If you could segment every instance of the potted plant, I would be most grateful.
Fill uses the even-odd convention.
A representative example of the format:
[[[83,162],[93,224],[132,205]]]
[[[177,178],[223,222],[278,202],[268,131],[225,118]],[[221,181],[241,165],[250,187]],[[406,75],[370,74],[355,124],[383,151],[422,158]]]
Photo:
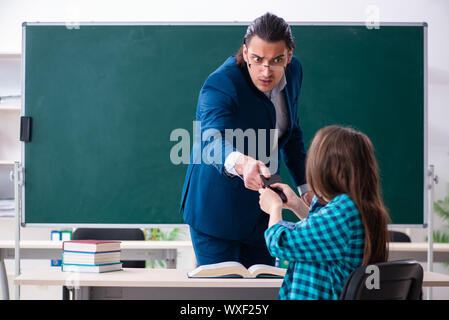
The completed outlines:
[[[434,210],[442,219],[445,224],[441,229],[433,231],[433,241],[436,243],[449,243],[449,193],[443,200],[437,200],[434,204]],[[444,267],[449,267],[449,263],[443,263]]]
[[[184,230],[176,227],[171,230],[163,231],[159,228],[155,228],[145,229],[144,232],[145,236],[145,240],[160,241],[173,241],[180,240],[185,234]],[[166,268],[166,260],[149,260],[145,262],[147,268]]]

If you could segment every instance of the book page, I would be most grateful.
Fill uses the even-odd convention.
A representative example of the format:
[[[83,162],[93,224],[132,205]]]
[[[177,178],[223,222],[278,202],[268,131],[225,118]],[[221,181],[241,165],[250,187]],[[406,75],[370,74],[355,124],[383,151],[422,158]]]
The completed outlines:
[[[286,270],[287,269],[279,268],[273,266],[261,264],[257,264],[252,266],[247,270],[251,273],[252,277],[256,277],[261,275],[268,276],[274,276],[281,277],[285,276]]]
[[[247,269],[241,264],[237,262],[233,261],[229,261],[227,262],[223,262],[214,264],[206,265],[202,265],[188,273],[188,277],[215,277],[230,276],[235,275],[245,277],[251,277],[251,276]]]

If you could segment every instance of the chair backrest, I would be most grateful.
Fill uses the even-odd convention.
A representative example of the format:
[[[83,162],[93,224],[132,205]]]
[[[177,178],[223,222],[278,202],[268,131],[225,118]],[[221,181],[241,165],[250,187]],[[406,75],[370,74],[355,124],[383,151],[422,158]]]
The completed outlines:
[[[85,240],[89,239],[96,240],[145,240],[144,232],[140,229],[124,229],[102,228],[78,228],[73,232],[72,237],[73,240]],[[123,268],[145,268],[145,261],[130,261],[126,260],[128,261],[123,261]]]
[[[418,300],[422,299],[422,292],[423,270],[422,266],[415,260],[398,260],[375,264],[372,265],[378,267],[379,285],[378,289],[367,285],[367,278],[375,275],[371,267],[368,271],[366,266],[362,266],[353,271],[347,279],[340,297],[343,300]],[[372,284],[371,277],[368,282]]]
[[[410,237],[406,234],[402,232],[396,231],[389,231],[389,236],[390,242],[411,242],[411,241]]]

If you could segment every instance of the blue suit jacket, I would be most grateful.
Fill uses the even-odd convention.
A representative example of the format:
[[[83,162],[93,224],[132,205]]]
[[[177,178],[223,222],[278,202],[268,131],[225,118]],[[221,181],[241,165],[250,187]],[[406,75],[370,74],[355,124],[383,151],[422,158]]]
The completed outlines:
[[[224,160],[231,151],[237,150],[231,142],[222,139],[223,147],[227,144],[231,146],[220,154],[211,153],[215,158],[219,157],[222,161],[209,162],[194,160],[195,155],[201,157],[201,153],[207,145],[219,140],[207,139],[200,144],[194,145],[183,188],[180,211],[184,210],[184,221],[197,230],[222,239],[241,240],[247,238],[255,228],[256,224],[264,224],[266,229],[268,222],[268,215],[261,210],[259,204],[259,193],[245,188],[242,178],[228,176],[224,170]],[[214,72],[206,80],[199,94],[196,116],[196,121],[201,121],[201,135],[213,129],[224,134],[225,129],[267,129],[275,129],[276,115],[274,106],[270,99],[254,85],[246,68],[242,69],[237,66],[235,57],[231,56]],[[294,56],[285,73],[287,84],[283,90],[289,114],[288,128],[279,141],[279,152],[278,158],[284,161],[296,185],[305,184],[305,161],[306,153],[303,140],[303,135],[299,124],[297,104],[302,80],[302,70],[299,62]],[[248,155],[248,144],[238,151]],[[267,134],[267,143],[270,135]]]

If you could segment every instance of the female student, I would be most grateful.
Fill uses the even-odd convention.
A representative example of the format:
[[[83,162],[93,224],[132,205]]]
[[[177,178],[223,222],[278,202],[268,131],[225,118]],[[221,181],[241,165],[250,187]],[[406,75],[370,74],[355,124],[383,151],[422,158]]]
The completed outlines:
[[[329,126],[317,131],[307,155],[306,170],[307,181],[315,195],[309,209],[288,185],[278,183],[271,186],[282,190],[288,200],[283,204],[281,198],[273,191],[267,188],[259,190],[261,209],[270,215],[268,228],[265,232],[266,243],[271,255],[290,262],[279,295],[279,299],[338,299],[347,278],[352,271],[361,265],[383,262],[388,260],[388,234],[387,227],[389,217],[381,197],[377,164],[374,154],[372,143],[366,135],[353,129],[336,126]],[[282,207],[292,210],[302,220],[296,223],[282,221]]]

